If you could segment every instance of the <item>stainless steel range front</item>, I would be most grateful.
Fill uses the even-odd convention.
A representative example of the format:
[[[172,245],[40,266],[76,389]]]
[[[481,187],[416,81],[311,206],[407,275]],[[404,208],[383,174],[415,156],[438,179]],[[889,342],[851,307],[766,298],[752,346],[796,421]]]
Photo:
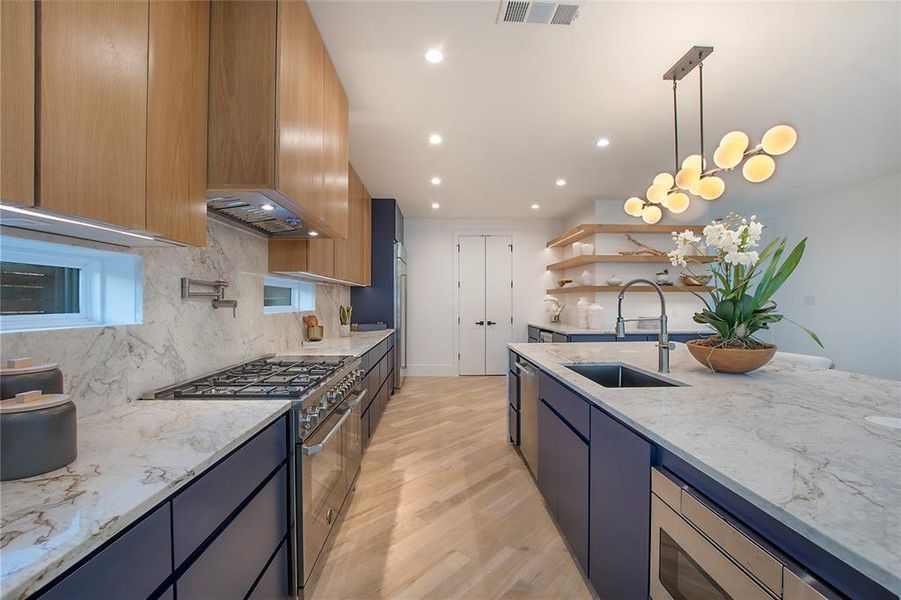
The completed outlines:
[[[291,433],[295,449],[291,456],[293,480],[291,501],[294,514],[291,533],[295,570],[293,578],[299,596],[307,583],[326,541],[359,472],[362,455],[360,404],[367,392],[362,387],[362,372],[359,358],[348,356],[271,356],[236,365],[201,378],[146,395],[147,399],[216,400],[265,400],[282,398],[292,400]]]

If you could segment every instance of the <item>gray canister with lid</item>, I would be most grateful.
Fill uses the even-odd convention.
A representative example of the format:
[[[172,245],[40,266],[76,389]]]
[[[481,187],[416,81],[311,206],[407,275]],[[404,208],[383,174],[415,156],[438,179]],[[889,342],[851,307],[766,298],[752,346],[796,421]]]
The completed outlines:
[[[14,480],[41,474],[63,467],[75,460],[77,453],[77,422],[75,405],[67,395],[62,394],[62,376],[56,364],[35,365],[29,360],[16,359],[0,371],[0,386],[3,392],[0,408],[0,481]]]

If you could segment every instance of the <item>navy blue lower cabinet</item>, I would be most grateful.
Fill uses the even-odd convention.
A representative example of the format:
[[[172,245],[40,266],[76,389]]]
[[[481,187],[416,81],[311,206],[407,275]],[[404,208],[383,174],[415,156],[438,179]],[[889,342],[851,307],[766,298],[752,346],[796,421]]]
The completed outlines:
[[[583,570],[587,572],[589,565],[589,445],[577,434],[558,418],[557,485],[557,521],[572,550]]]
[[[288,543],[286,538],[250,594],[247,600],[279,600],[291,598],[290,586]]]
[[[177,597],[182,600],[202,599],[207,600],[230,598],[243,598],[250,592],[261,573],[265,570],[268,560],[286,537],[288,529],[287,516],[288,473],[286,464],[279,470],[188,568],[176,582]]]
[[[172,502],[174,555],[176,568],[207,539],[276,467],[287,458],[287,420],[282,416],[223,461],[202,475],[174,497]]]
[[[144,599],[150,596],[172,573],[171,550],[171,505],[167,502],[127,531],[42,594],[40,598],[48,600],[93,600],[99,598]]]
[[[558,419],[545,401],[539,399],[538,409],[538,486],[552,514],[556,517],[558,504],[557,487],[558,476],[557,472],[558,430]]]
[[[650,511],[650,469],[653,458],[653,448],[651,444],[597,408],[591,408],[590,467],[590,513],[589,576],[600,598],[611,599],[648,598],[649,591]]]

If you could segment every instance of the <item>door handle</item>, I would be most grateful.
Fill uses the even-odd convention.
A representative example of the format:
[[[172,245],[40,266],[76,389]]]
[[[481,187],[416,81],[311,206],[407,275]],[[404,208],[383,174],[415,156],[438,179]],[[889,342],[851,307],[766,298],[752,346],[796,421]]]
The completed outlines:
[[[475,324],[480,326],[484,326],[485,325],[485,321],[476,321]]]
[[[492,321],[488,320],[490,321],[487,321],[487,326],[496,325],[496,322]]]

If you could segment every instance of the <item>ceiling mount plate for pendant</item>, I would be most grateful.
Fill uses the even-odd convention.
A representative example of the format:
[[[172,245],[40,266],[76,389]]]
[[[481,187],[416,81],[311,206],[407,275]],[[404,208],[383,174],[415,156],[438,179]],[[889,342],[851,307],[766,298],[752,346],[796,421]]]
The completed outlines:
[[[663,74],[663,79],[677,81],[681,79],[690,72],[708,56],[713,52],[713,47],[694,46],[667,71]]]

